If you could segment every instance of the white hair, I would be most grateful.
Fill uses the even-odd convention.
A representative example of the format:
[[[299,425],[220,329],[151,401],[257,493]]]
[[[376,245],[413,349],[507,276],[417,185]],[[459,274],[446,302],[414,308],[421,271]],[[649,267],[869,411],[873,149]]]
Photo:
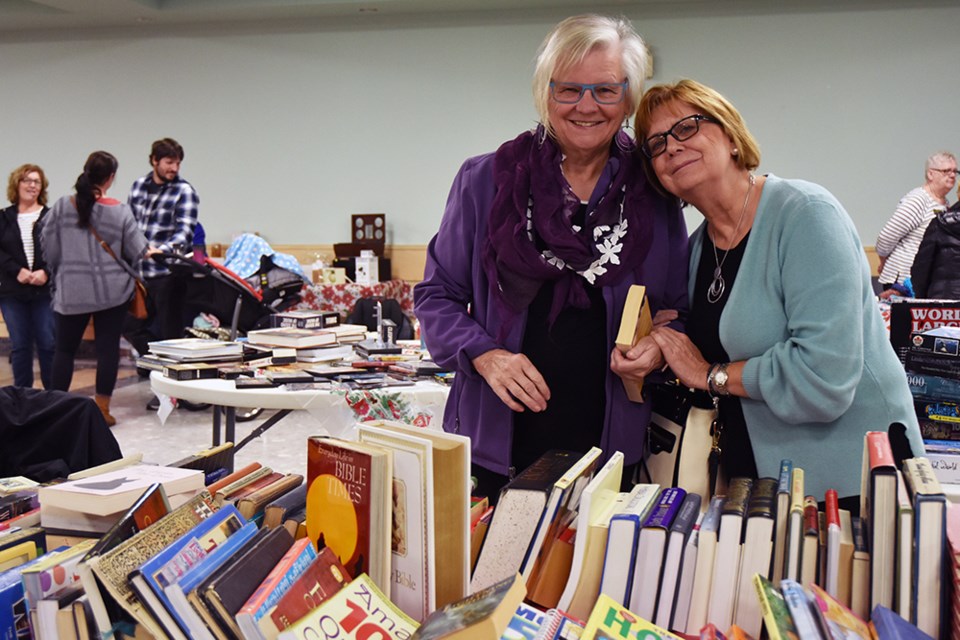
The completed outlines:
[[[945,162],[952,160],[956,163],[956,157],[954,154],[947,151],[940,151],[933,154],[926,160],[924,175],[926,181],[928,178],[930,169],[935,165],[939,165]]]
[[[549,133],[553,134],[549,120],[550,83],[555,73],[578,63],[595,50],[618,50],[621,57],[621,67],[627,82],[627,118],[632,117],[636,111],[642,94],[642,87],[649,68],[649,55],[646,45],[626,18],[615,18],[594,14],[585,14],[568,18],[556,25],[543,41],[538,52],[533,80],[534,103],[540,119]]]

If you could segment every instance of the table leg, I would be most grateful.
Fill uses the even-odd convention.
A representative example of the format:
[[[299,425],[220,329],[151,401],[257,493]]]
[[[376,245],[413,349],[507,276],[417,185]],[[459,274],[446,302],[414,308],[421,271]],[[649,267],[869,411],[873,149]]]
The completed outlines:
[[[234,451],[237,451],[272,427],[283,418],[290,414],[293,410],[285,409],[277,411],[274,415],[267,419],[240,442],[235,444]]]
[[[215,404],[213,407],[212,432],[212,446],[217,447],[221,442],[221,407]]]

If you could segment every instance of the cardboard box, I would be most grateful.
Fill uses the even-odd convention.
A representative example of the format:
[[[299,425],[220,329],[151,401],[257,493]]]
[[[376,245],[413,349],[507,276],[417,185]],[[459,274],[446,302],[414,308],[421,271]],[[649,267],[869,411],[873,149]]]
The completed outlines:
[[[955,327],[960,327],[960,300],[939,300],[905,299],[893,302],[890,306],[890,335],[891,343],[903,363],[906,358],[906,354],[912,344],[912,340],[915,335],[940,327],[948,326]]]
[[[960,358],[952,356],[933,353],[918,352],[908,348],[906,356],[905,368],[908,373],[912,373],[944,377],[960,381]]]
[[[916,352],[934,353],[954,357],[960,356],[960,327],[950,326],[941,326],[912,336],[910,349]]]
[[[931,421],[949,423],[955,424],[960,430],[960,407],[957,403],[932,400],[927,401],[919,400],[914,400],[914,406],[917,417],[922,421]],[[940,438],[943,439],[954,439],[952,438]]]
[[[944,377],[911,372],[907,372],[906,378],[911,392],[914,397],[920,399],[937,400],[960,403],[960,381]]]

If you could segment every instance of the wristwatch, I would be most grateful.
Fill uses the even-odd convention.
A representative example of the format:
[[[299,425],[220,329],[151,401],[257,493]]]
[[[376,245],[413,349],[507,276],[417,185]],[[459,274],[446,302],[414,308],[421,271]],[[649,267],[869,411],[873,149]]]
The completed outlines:
[[[710,370],[708,378],[708,389],[711,394],[722,396],[729,396],[729,392],[727,386],[729,379],[728,369],[729,363],[715,364]]]

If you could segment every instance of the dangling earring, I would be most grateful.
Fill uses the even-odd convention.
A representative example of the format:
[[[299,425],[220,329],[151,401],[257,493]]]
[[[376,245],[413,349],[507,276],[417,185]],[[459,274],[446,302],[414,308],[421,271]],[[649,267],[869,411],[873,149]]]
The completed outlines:
[[[615,143],[620,150],[625,153],[632,153],[637,147],[636,136],[636,132],[632,125],[629,123],[629,119],[625,119],[624,124],[615,136]]]
[[[541,123],[539,123],[536,130],[536,136],[538,148],[542,148],[547,136],[547,131],[545,126]]]

